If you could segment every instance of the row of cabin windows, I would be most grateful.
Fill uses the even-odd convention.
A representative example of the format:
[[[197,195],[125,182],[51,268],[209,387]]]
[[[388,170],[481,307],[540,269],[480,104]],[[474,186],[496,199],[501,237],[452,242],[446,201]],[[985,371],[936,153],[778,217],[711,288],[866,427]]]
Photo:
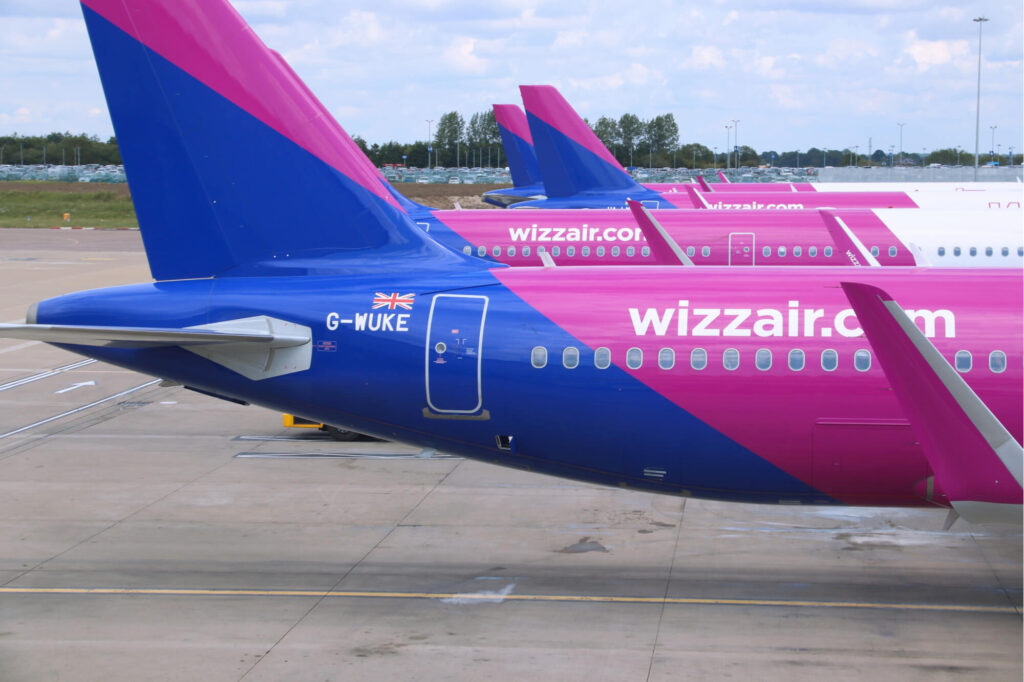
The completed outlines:
[[[958,257],[962,255],[963,251],[961,247],[957,246],[952,248],[952,255]],[[1000,249],[1001,256],[1006,257],[1010,256],[1010,248],[1005,246]],[[978,247],[969,247],[968,252],[969,256],[974,257],[978,255]],[[993,247],[985,247],[984,252],[985,256],[990,257],[994,255],[994,251]],[[946,255],[947,249],[943,246],[939,246],[937,252],[940,257]],[[1017,257],[1024,257],[1024,246],[1017,248]]]
[[[793,349],[787,352],[786,363],[791,371],[802,371],[806,366],[806,353],[800,349]],[[827,372],[835,371],[839,364],[839,353],[833,349],[824,349],[820,355],[820,367]],[[703,370],[708,367],[709,358],[707,350],[703,348],[693,348],[690,353],[690,367],[695,370]],[[763,372],[773,367],[773,351],[769,349],[757,349],[754,355],[754,366]],[[954,366],[959,373],[971,372],[973,365],[973,356],[970,351],[960,350],[955,353]],[[870,370],[872,360],[870,350],[858,348],[853,355],[853,365],[856,370],[863,372]],[[1006,370],[1007,362],[1006,355],[1003,351],[995,350],[988,355],[989,371],[1000,374]],[[670,348],[663,348],[658,351],[657,362],[661,370],[672,370],[676,363],[676,351]],[[740,350],[733,348],[723,350],[722,365],[725,370],[737,370],[740,365]],[[568,369],[576,369],[580,363],[580,350],[575,347],[566,347],[562,354],[562,365]],[[635,370],[643,366],[644,354],[642,349],[634,347],[626,351],[626,367]],[[599,347],[594,352],[594,366],[599,369],[607,369],[611,364],[611,350],[605,347]],[[546,367],[548,360],[548,352],[545,346],[535,346],[531,352],[531,365],[536,368]]]
[[[618,257],[624,253],[628,257],[635,257],[639,251],[640,257],[647,258],[651,255],[650,247],[644,246],[638,250],[635,246],[628,246],[623,249],[619,246],[614,246],[607,250],[604,246],[599,246],[593,251],[597,257],[604,257],[608,252],[613,257]],[[517,247],[512,245],[505,247],[504,252],[508,258],[518,256],[529,257],[533,251],[532,247],[528,245]],[[502,257],[503,247],[493,246],[489,253],[496,258]],[[564,253],[568,257],[575,257],[577,253],[577,246],[567,246]],[[590,246],[584,246],[579,249],[580,257],[590,257],[592,250]],[[487,246],[477,246],[476,254],[480,257],[488,256]],[[558,246],[552,246],[549,253],[554,257],[559,257],[562,253],[562,248]],[[465,255],[473,255],[473,247],[466,245],[462,250]],[[545,253],[547,249],[542,245],[536,248],[537,254]],[[710,256],[710,247],[703,247],[704,257]]]
[[[793,246],[791,252],[793,257],[801,257],[803,254],[803,248],[800,246]],[[811,258],[817,257],[818,253],[818,248],[814,246],[807,247],[807,255]],[[778,257],[785,257],[790,252],[786,246],[781,246],[777,247]],[[770,257],[774,254],[771,246],[764,246],[762,249],[762,257]],[[834,251],[832,246],[827,246],[822,249],[824,257],[832,257]]]

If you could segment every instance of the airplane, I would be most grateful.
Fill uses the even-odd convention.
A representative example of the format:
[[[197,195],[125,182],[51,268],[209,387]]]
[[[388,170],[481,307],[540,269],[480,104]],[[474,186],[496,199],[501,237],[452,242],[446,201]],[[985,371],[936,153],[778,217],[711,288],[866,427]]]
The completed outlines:
[[[985,192],[931,191],[908,193],[886,185],[882,189],[858,190],[853,187],[836,187],[839,183],[831,183],[826,190],[786,192],[786,185],[758,184],[716,185],[713,192],[702,191],[693,183],[638,184],[553,86],[524,85],[520,88],[546,191],[547,199],[518,202],[508,207],[517,210],[536,208],[625,208],[626,199],[638,200],[649,208],[700,208],[726,210],[818,208],[1021,208],[1021,188],[1007,183],[990,183],[1008,186],[1004,189],[992,188]]]
[[[503,104],[494,104],[493,109],[513,182],[513,187],[491,190],[483,194],[483,201],[502,208],[519,201],[544,198],[544,188],[525,115],[517,105]]]
[[[971,522],[1020,521],[1022,506],[1022,271],[1018,269],[624,267],[510,268],[453,252],[416,227],[375,176],[341,171],[337,127],[321,120],[325,110],[225,0],[82,0],[83,12],[140,220],[145,250],[155,282],[80,292],[38,302],[29,309],[25,325],[0,325],[2,337],[36,339],[235,402],[251,403],[369,434],[520,469],[663,494],[760,503],[934,507]]]

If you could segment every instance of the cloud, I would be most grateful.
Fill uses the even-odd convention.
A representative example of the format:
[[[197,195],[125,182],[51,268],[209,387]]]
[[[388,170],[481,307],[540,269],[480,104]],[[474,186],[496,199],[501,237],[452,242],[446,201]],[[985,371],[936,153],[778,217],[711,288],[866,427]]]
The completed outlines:
[[[488,62],[475,54],[477,39],[461,36],[455,38],[443,51],[443,60],[453,70],[465,73],[478,75],[487,72]]]
[[[843,66],[848,66],[851,62],[877,59],[880,53],[879,46],[865,41],[842,37],[831,40],[828,45],[825,52],[815,57],[815,63],[820,66],[828,68]]]
[[[714,46],[705,45],[691,47],[691,56],[682,62],[682,67],[687,69],[704,70],[711,68],[721,68],[725,67],[725,61],[722,53],[720,49]]]
[[[936,66],[944,65],[969,54],[969,46],[967,40],[942,41],[930,41],[918,39],[915,31],[911,31],[905,35],[907,43],[903,52],[908,55],[916,63],[918,71],[922,72]]]

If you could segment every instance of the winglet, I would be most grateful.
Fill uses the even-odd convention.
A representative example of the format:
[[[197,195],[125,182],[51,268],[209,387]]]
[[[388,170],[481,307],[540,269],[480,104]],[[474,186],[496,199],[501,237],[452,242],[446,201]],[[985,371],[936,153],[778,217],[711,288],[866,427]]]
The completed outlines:
[[[712,187],[702,175],[696,175],[697,184],[699,184],[702,191],[707,191],[709,192],[714,191]]]
[[[1000,522],[1021,523],[1024,495],[1021,484],[1024,455],[1022,447],[893,299],[883,290],[867,284],[842,282],[842,286],[896,396],[908,417],[937,482],[959,515],[973,523]]]
[[[841,254],[848,258],[852,265],[859,266],[882,267],[878,261],[842,220],[832,209],[820,209],[819,212],[832,238]]]
[[[692,208],[701,209],[708,209],[709,205],[707,202],[697,189],[697,188],[691,185],[683,185],[683,189],[690,199],[692,204]]]
[[[673,265],[694,266],[693,262],[655,219],[646,207],[636,200],[627,200],[627,204],[643,233],[649,245],[656,264],[663,265]]]

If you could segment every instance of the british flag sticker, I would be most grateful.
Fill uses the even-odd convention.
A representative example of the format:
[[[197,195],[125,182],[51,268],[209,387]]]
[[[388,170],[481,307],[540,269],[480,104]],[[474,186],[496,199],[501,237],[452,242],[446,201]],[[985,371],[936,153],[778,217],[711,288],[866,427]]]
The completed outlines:
[[[383,309],[392,310],[401,309],[411,311],[413,306],[415,293],[404,294],[392,293],[387,294],[378,292],[373,297],[372,309]]]

